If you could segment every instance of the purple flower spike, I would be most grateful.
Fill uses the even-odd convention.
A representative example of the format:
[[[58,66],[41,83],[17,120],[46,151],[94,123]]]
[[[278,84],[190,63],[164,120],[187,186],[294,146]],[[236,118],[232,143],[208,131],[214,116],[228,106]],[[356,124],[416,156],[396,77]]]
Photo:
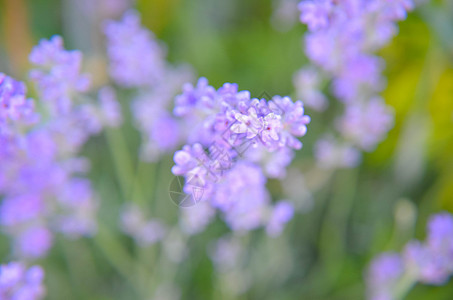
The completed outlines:
[[[325,28],[329,25],[329,15],[333,9],[333,5],[332,0],[319,0],[317,1],[305,1],[299,3],[298,7],[301,12],[300,19],[301,22],[307,24],[309,29],[312,31],[319,30]]]
[[[182,94],[176,97],[174,114],[182,118],[181,123],[191,130],[187,139],[188,144],[181,150],[176,152],[174,157],[175,165],[172,169],[173,174],[185,177],[184,193],[195,195],[197,191],[203,190],[204,207],[208,203],[220,212],[231,229],[242,232],[252,230],[266,224],[269,207],[269,195],[265,187],[266,177],[283,178],[286,173],[286,168],[294,157],[293,149],[300,149],[303,145],[297,138],[305,135],[310,118],[304,114],[304,108],[301,101],[294,102],[288,97],[275,96],[272,100],[250,98],[249,91],[238,91],[237,84],[227,83],[217,90],[210,86],[205,78],[200,78],[196,87],[186,84]],[[269,235],[277,235],[283,229],[285,221],[284,206],[279,206],[269,228]],[[199,210],[210,216],[208,209]]]
[[[367,274],[368,298],[371,299],[394,299],[393,295],[396,285],[403,274],[404,270],[403,262],[399,254],[395,253],[384,253],[373,260]]]
[[[107,38],[107,49],[109,60],[109,73],[112,79],[118,84],[127,88],[144,86],[153,84],[161,78],[164,72],[164,66],[163,62],[164,52],[160,45],[156,41],[153,34],[141,26],[139,14],[135,10],[131,10],[126,13],[121,21],[107,21],[104,27],[104,31]]]
[[[37,67],[30,72],[30,77],[36,84],[42,99],[48,103],[54,113],[59,114],[66,114],[72,109],[74,93],[87,91],[90,84],[89,76],[80,73],[82,58],[81,52],[75,50],[71,51],[65,50],[63,46],[63,39],[59,36],[55,36],[48,40],[42,40],[38,46],[34,47],[29,57],[31,63]]]
[[[37,227],[31,227],[21,234],[21,235],[16,242],[16,251],[21,257],[36,258],[44,257],[52,246],[53,236],[51,232],[44,227],[35,226]]]
[[[26,98],[26,88],[24,84],[0,72],[0,135],[4,135],[12,130],[11,123],[15,123],[30,124],[36,122],[38,118],[34,111],[34,104],[32,100]]]
[[[28,271],[23,264],[18,262],[12,262],[0,266],[0,299],[10,300],[39,300],[44,298],[45,294],[45,288],[42,283],[44,278],[44,272],[41,267],[37,266],[30,267]]]

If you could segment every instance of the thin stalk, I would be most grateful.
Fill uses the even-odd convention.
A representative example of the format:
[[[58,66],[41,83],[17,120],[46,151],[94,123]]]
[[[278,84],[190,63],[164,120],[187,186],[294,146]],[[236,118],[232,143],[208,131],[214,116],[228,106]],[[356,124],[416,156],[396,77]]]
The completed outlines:
[[[128,150],[126,141],[122,133],[120,128],[118,129],[106,129],[106,136],[109,148],[111,152],[114,164],[116,175],[120,186],[124,201],[125,200],[129,199],[133,182],[134,176],[132,165],[132,160]]]

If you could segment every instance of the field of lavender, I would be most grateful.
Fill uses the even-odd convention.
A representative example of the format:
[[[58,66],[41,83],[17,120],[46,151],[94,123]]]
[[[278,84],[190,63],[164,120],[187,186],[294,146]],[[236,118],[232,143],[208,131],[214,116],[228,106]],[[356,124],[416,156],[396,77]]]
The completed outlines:
[[[0,0],[0,300],[123,299],[132,300],[289,299],[320,300],[453,300],[453,167],[453,0]]]

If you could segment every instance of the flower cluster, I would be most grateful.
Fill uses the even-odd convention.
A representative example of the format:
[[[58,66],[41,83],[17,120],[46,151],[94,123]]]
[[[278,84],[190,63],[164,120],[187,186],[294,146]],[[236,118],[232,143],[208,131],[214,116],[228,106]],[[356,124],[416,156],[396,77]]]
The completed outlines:
[[[189,143],[174,155],[175,166],[171,170],[176,175],[185,177],[184,192],[193,196],[194,202],[207,201],[222,213],[225,220],[233,230],[246,231],[259,227],[271,219],[274,224],[279,223],[274,219],[280,217],[282,224],[292,217],[287,213],[272,214],[270,206],[270,198],[266,188],[266,176],[280,178],[284,176],[286,167],[292,160],[294,149],[300,149],[303,145],[297,138],[305,135],[310,118],[306,115],[301,101],[293,102],[290,98],[277,96],[270,100],[251,98],[249,91],[239,91],[236,84],[227,83],[217,90],[208,84],[206,78],[200,78],[196,86],[188,84],[184,86],[182,94],[175,98],[174,114],[182,118],[186,128],[190,128],[186,135]],[[269,231],[278,233],[278,229]]]
[[[28,269],[21,263],[17,262],[11,262],[0,266],[0,299],[21,300],[36,300],[43,299],[45,295],[45,289],[42,284],[44,277],[44,272],[40,266],[33,266]]]
[[[346,105],[345,114],[338,120],[336,126],[339,132],[350,146],[366,151],[374,149],[378,143],[384,139],[387,133],[393,127],[393,111],[377,96],[384,86],[384,80],[382,75],[383,61],[374,53],[387,44],[397,31],[396,22],[406,18],[407,12],[413,9],[414,5],[412,0],[395,1],[377,0],[349,0],[345,1],[323,0],[305,0],[299,3],[300,17],[301,22],[307,25],[309,31],[305,37],[305,52],[312,64],[298,72],[294,79],[298,96],[304,99],[305,103],[316,110],[324,110],[327,106],[327,97],[320,91],[325,83],[330,83],[331,91],[334,96]],[[346,161],[336,165],[347,167],[354,166]],[[345,147],[343,142],[339,141],[338,147]],[[326,153],[317,156],[325,157]]]
[[[134,11],[127,11],[121,22],[111,21],[107,21],[104,27],[104,31],[107,38],[107,52],[109,60],[109,73],[111,77],[118,85],[129,88],[134,87],[138,87],[151,84],[160,79],[164,71],[163,57],[164,53],[162,48],[155,40],[151,32],[141,27],[139,15]]]
[[[37,116],[34,110],[34,101],[26,98],[26,88],[24,84],[13,79],[0,72],[0,139],[13,135],[16,128],[22,125],[32,124],[32,123],[37,121]]]
[[[371,265],[367,277],[368,291],[369,299],[396,299],[396,293],[399,292],[399,285],[405,280],[411,282],[419,282],[428,284],[439,285],[444,284],[453,273],[453,216],[448,213],[439,213],[431,217],[427,226],[428,231],[426,239],[424,243],[416,240],[410,242],[406,245],[402,254],[394,253],[385,253],[376,258]]]
[[[47,102],[54,114],[64,114],[71,111],[73,103],[73,94],[87,91],[89,87],[90,81],[88,76],[80,73],[82,58],[81,52],[76,50],[70,51],[65,50],[63,46],[63,39],[59,36],[55,36],[48,40],[42,40],[39,45],[33,49],[29,57],[31,63],[37,67],[30,72],[30,78],[36,83],[41,100]]]
[[[183,83],[191,79],[191,71],[185,66],[172,67],[165,60],[165,52],[163,47],[149,30],[140,26],[140,17],[136,11],[129,10],[120,21],[108,20],[104,26],[109,60],[110,76],[115,83],[124,88],[135,88],[136,94],[132,103],[132,111],[136,125],[142,135],[141,158],[146,161],[156,161],[163,153],[175,150],[181,141],[180,125],[168,110],[170,103]]]
[[[96,230],[95,214],[97,209],[97,203],[89,180],[81,176],[89,169],[89,164],[85,159],[78,157],[78,153],[89,137],[100,132],[103,126],[109,126],[118,123],[119,108],[115,99],[106,95],[102,96],[99,104],[95,104],[79,94],[89,88],[88,76],[80,74],[81,64],[81,53],[77,51],[68,51],[63,48],[62,39],[57,36],[49,40],[43,40],[31,51],[30,60],[36,67],[29,74],[42,101],[38,103],[43,114],[38,114],[34,109],[33,101],[26,98],[26,89],[24,84],[2,74],[0,78],[0,100],[1,132],[2,146],[0,150],[0,193],[3,197],[0,207],[0,223],[3,231],[13,238],[13,251],[16,257],[37,258],[45,256],[52,244],[54,232],[60,232],[69,237],[94,234]]]

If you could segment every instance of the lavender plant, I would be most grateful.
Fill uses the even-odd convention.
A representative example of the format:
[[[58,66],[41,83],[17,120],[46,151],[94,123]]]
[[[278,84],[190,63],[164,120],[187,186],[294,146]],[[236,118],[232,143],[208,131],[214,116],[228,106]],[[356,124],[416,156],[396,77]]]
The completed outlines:
[[[297,95],[303,98],[308,106],[321,112],[327,108],[328,98],[323,91],[323,86],[328,85],[332,95],[345,105],[344,114],[334,120],[334,127],[338,132],[336,139],[331,133],[320,139],[315,148],[315,154],[320,166],[332,168],[356,166],[360,161],[360,151],[370,151],[376,148],[377,144],[384,139],[387,133],[393,126],[393,111],[378,94],[383,89],[385,81],[381,73],[385,64],[376,52],[389,42],[397,32],[397,21],[405,19],[408,11],[414,8],[414,1],[330,1],[315,1],[307,0],[299,3],[300,21],[308,26],[309,31],[304,38],[305,52],[312,64],[303,68],[295,75],[294,80]]]
[[[414,285],[418,282],[423,284],[442,285],[446,283],[453,272],[452,264],[453,252],[453,242],[452,238],[453,224],[453,215],[444,212],[431,216],[428,222],[427,229],[427,236],[424,243],[417,240],[410,241],[404,248],[402,254],[396,253],[383,253],[373,260],[369,269],[367,277],[368,295],[368,299],[403,299]]]
[[[109,296],[130,299],[178,300],[182,298],[247,299],[270,297],[289,299],[301,294],[318,299],[351,299],[365,292],[368,299],[379,300],[403,299],[416,283],[444,285],[453,272],[452,243],[453,218],[448,212],[431,216],[426,241],[410,241],[401,253],[383,253],[372,261],[359,289],[333,295],[342,283],[341,272],[347,273],[344,245],[355,240],[361,232],[349,224],[355,190],[358,175],[337,181],[332,174],[335,169],[352,169],[360,164],[362,151],[372,152],[394,126],[394,111],[380,95],[385,86],[384,61],[377,53],[397,34],[396,22],[404,19],[416,5],[410,0],[346,0],[305,0],[299,3],[300,19],[309,28],[304,38],[305,52],[310,64],[294,74],[297,102],[287,96],[253,97],[251,91],[239,89],[239,83],[225,83],[217,88],[205,76],[192,83],[196,67],[169,61],[166,47],[153,32],[143,26],[139,12],[126,9],[132,1],[105,0],[97,2],[76,2],[90,18],[99,18],[105,50],[100,56],[104,74],[100,76],[83,61],[82,51],[65,49],[60,35],[40,41],[28,57],[31,67],[27,84],[0,72],[0,230],[10,239],[8,263],[0,266],[0,300],[42,300],[59,284],[52,249],[61,239],[63,247],[55,247],[64,262],[76,299],[89,297],[77,288],[81,277],[94,278],[97,271],[115,287]],[[317,166],[302,148],[310,119],[304,105],[320,114],[328,110],[330,99],[338,99],[344,107],[343,116],[332,118],[331,131],[321,135],[314,146]],[[297,1],[283,0],[274,16],[274,24],[280,29],[289,29]],[[203,264],[211,266],[209,276],[203,277],[214,293],[207,296],[197,290],[198,274],[183,275]],[[293,281],[322,287],[323,292],[316,295],[306,288],[286,289]],[[338,240],[337,231],[352,232],[347,239]],[[364,253],[363,246],[356,248],[352,260]],[[173,205],[178,205],[169,213],[163,211],[162,205]],[[297,213],[313,212],[291,222]],[[121,11],[126,11],[119,20],[105,18],[119,15]],[[322,192],[327,200],[320,204],[317,198]],[[179,191],[171,190],[173,182],[181,185]],[[169,195],[167,189],[166,178],[171,181]],[[104,286],[99,284],[100,294],[105,295]],[[94,173],[91,164],[100,167]],[[292,239],[306,234],[306,239]],[[95,147],[94,154],[85,149]]]

